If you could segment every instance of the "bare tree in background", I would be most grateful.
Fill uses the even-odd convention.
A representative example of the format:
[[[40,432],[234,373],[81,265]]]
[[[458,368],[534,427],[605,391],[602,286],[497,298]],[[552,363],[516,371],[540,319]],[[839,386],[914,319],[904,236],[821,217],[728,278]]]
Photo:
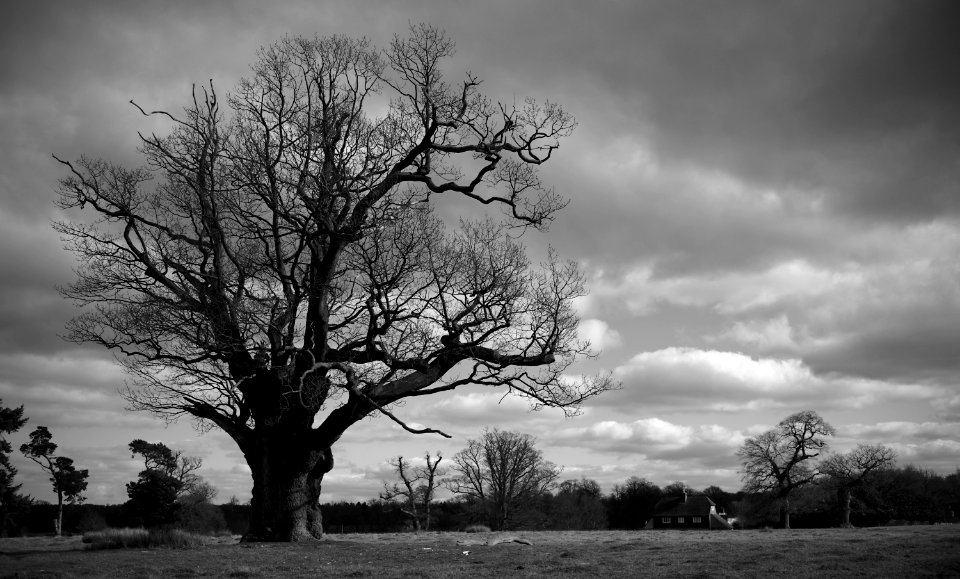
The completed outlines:
[[[389,461],[401,481],[390,484],[384,481],[384,490],[380,496],[383,500],[391,501],[399,499],[401,504],[401,512],[411,519],[415,532],[422,528],[428,532],[430,528],[431,506],[435,496],[435,492],[447,470],[438,468],[442,458],[439,451],[434,459],[428,451],[425,455],[425,466],[414,466],[401,456]]]
[[[741,476],[744,483],[744,491],[755,493],[768,493],[780,502],[780,519],[782,528],[790,528],[790,495],[796,489],[811,483],[821,474],[813,465],[813,461],[828,448],[827,438],[835,433],[834,427],[825,422],[815,411],[803,411],[785,418],[773,429],[746,440],[737,453],[742,465]]]
[[[537,497],[551,489],[562,472],[561,468],[543,459],[542,452],[536,448],[534,438],[530,435],[494,429],[485,431],[479,439],[469,440],[467,447],[452,458],[457,475],[448,482],[450,490],[476,501],[486,507],[493,527],[502,530],[519,504]]]
[[[582,478],[578,480],[565,480],[559,484],[551,508],[551,528],[558,529],[583,530],[597,530],[606,528],[608,521],[602,493],[599,483],[591,479]]]
[[[852,495],[857,490],[861,488],[873,473],[893,466],[897,456],[892,449],[883,445],[866,445],[860,444],[853,450],[844,454],[835,454],[826,458],[820,465],[820,471],[829,476],[836,483],[838,504],[841,516],[840,525],[844,527],[852,527],[850,520]]]
[[[566,202],[541,181],[536,168],[549,160],[576,123],[562,107],[551,102],[498,103],[479,93],[480,81],[470,74],[460,83],[447,81],[442,68],[455,46],[445,34],[428,26],[413,26],[408,38],[397,37],[382,51],[359,39],[289,37],[261,50],[251,72],[223,103],[212,85],[197,92],[182,115],[142,111],[173,126],[168,136],[141,135],[146,166],[130,170],[95,158],[61,161],[71,174],[61,181],[59,207],[92,219],[60,222],[57,229],[81,261],[77,280],[62,292],[85,309],[69,326],[70,340],[96,343],[118,352],[132,379],[125,396],[132,407],[173,419],[187,415],[227,433],[243,452],[253,478],[249,540],[300,540],[323,535],[319,502],[323,477],[333,466],[333,446],[352,424],[378,412],[413,433],[440,433],[435,429],[410,427],[391,405],[405,398],[443,393],[468,383],[502,388],[529,399],[534,407],[556,407],[575,413],[583,400],[611,388],[609,376],[574,380],[562,374],[590,346],[578,340],[574,300],[586,293],[579,267],[550,253],[543,263],[531,264],[517,238],[527,231],[545,228]],[[502,211],[502,219],[466,222],[450,233],[430,209],[437,200],[449,197]]]

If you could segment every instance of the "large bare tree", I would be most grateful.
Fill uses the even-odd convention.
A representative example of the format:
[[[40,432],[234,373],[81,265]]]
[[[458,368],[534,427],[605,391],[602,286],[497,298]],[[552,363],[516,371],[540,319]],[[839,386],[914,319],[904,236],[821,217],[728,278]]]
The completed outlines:
[[[186,414],[226,432],[239,445],[253,473],[250,539],[293,540],[322,536],[319,496],[323,477],[334,465],[332,448],[346,428],[374,412],[383,414],[413,433],[440,432],[407,425],[392,405],[403,398],[441,393],[466,384],[499,386],[530,399],[533,405],[575,410],[584,399],[610,388],[607,376],[573,381],[562,374],[572,361],[589,350],[576,337],[577,318],[571,302],[586,291],[578,267],[551,254],[540,265],[529,262],[517,236],[545,227],[566,202],[541,182],[537,172],[575,127],[574,118],[552,102],[497,103],[482,95],[475,76],[452,84],[442,70],[455,45],[442,31],[415,25],[407,38],[396,37],[384,51],[351,37],[287,38],[261,50],[251,72],[223,102],[212,85],[197,90],[182,115],[139,110],[172,123],[167,136],[141,135],[145,167],[130,169],[90,158],[62,162],[71,172],[61,183],[60,207],[81,215],[56,226],[82,261],[77,280],[62,292],[85,308],[69,325],[69,339],[100,344],[116,352],[132,378],[125,394],[131,406],[173,419]],[[501,216],[466,222],[450,233],[430,210],[437,199],[454,196],[473,203],[475,208],[499,208]]]
[[[821,463],[820,470],[831,478],[836,487],[837,492],[838,506],[840,513],[840,527],[852,527],[850,520],[852,494],[864,486],[866,482],[874,473],[892,467],[896,460],[896,455],[894,450],[883,445],[870,445],[858,444],[856,448],[844,454],[835,454],[828,457]]]
[[[515,511],[522,503],[532,501],[553,487],[563,470],[551,462],[544,460],[542,452],[536,448],[536,441],[531,435],[488,428],[479,439],[470,439],[466,447],[453,457],[453,469],[457,475],[448,480],[448,486],[452,492],[462,495],[478,503],[486,509],[491,525],[499,530],[505,529]]]
[[[767,493],[779,502],[781,527],[790,529],[790,495],[798,488],[814,482],[821,473],[812,464],[828,446],[827,438],[835,433],[834,428],[823,420],[816,412],[807,410],[786,417],[773,429],[746,440],[737,453],[742,465],[741,475],[746,492]]]

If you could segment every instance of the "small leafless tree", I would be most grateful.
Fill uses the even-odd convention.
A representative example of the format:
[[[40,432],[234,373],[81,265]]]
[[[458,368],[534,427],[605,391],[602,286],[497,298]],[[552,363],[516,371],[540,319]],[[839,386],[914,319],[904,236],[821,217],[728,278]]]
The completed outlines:
[[[114,349],[132,378],[125,396],[132,408],[153,412],[171,420],[187,415],[232,437],[247,460],[253,480],[249,540],[303,540],[323,535],[319,501],[323,476],[333,468],[333,447],[348,427],[377,412],[413,433],[440,433],[439,429],[410,427],[396,412],[395,403],[407,397],[440,394],[468,384],[500,387],[529,399],[534,407],[557,407],[575,413],[582,401],[611,387],[609,375],[575,380],[563,374],[573,361],[591,351],[578,337],[574,300],[586,293],[580,268],[550,252],[541,264],[530,263],[518,236],[546,227],[567,202],[539,177],[538,167],[549,161],[577,123],[557,103],[522,99],[499,103],[482,94],[476,76],[450,82],[443,68],[455,45],[442,31],[419,24],[381,50],[365,39],[288,37],[261,50],[250,74],[223,101],[212,84],[195,92],[182,115],[136,108],[173,126],[168,135],[140,135],[146,166],[132,169],[85,157],[62,163],[70,175],[61,181],[59,205],[70,217],[55,226],[81,261],[76,281],[62,291],[84,309],[69,325],[68,338]],[[449,197],[503,212],[450,231],[431,211],[436,201]]]
[[[189,491],[182,493],[178,496],[177,501],[182,504],[211,504],[218,494],[218,490],[210,483],[204,480],[200,479],[197,483],[193,485]]]
[[[401,512],[411,519],[414,529],[418,531],[422,528],[428,532],[430,528],[431,506],[434,499],[436,490],[442,482],[442,477],[446,474],[446,470],[438,468],[442,458],[439,451],[434,459],[429,452],[425,454],[425,466],[414,466],[401,456],[389,461],[401,481],[390,483],[384,482],[384,489],[380,496],[383,500],[392,501],[399,499]]]
[[[871,475],[876,472],[893,466],[897,456],[892,449],[883,445],[866,445],[860,444],[853,450],[844,454],[835,454],[826,458],[820,465],[820,471],[829,476],[836,485],[838,504],[841,516],[840,523],[841,527],[850,527],[851,501],[853,493],[862,487]]]
[[[780,519],[782,528],[790,528],[790,495],[796,489],[811,483],[821,474],[813,465],[813,461],[828,448],[827,438],[835,433],[834,427],[825,422],[815,411],[803,411],[785,418],[773,429],[746,440],[737,453],[742,465],[741,476],[744,483],[744,491],[755,493],[768,493],[780,502]]]
[[[552,488],[563,470],[544,459],[541,451],[536,448],[534,438],[530,435],[494,429],[485,431],[479,439],[468,441],[468,446],[453,457],[454,469],[458,474],[447,483],[451,491],[476,501],[486,508],[491,518],[491,526],[501,530],[505,528],[511,515],[521,502],[538,497]]]

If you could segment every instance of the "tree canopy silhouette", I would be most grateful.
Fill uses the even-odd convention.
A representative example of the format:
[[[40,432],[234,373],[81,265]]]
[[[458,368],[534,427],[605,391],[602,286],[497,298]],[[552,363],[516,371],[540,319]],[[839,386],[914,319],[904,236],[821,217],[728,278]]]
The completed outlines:
[[[498,530],[506,529],[511,517],[521,504],[531,502],[553,488],[563,469],[545,460],[541,451],[536,448],[536,439],[530,435],[517,432],[485,429],[481,438],[469,440],[467,446],[452,458],[454,475],[449,479],[448,486],[451,491],[475,502],[486,510],[491,526]]]
[[[737,452],[742,464],[741,475],[746,492],[767,493],[780,502],[780,516],[782,528],[790,528],[790,496],[796,489],[814,482],[821,473],[811,465],[828,447],[828,437],[835,433],[835,429],[814,411],[809,410],[796,413],[785,418],[773,429],[747,439]]]
[[[611,528],[628,529],[642,529],[653,514],[655,506],[664,494],[663,490],[656,484],[644,478],[632,476],[623,483],[614,486],[608,500],[608,515]]]
[[[224,101],[212,85],[196,90],[182,115],[137,109],[170,122],[169,135],[141,135],[145,167],[129,169],[97,159],[61,160],[71,174],[61,181],[59,207],[92,217],[64,221],[55,226],[82,261],[75,282],[62,291],[85,309],[68,326],[71,340],[97,343],[118,352],[132,379],[125,395],[131,406],[173,419],[186,414],[228,433],[241,449],[254,477],[250,539],[297,540],[323,534],[318,503],[323,475],[333,467],[333,446],[347,428],[372,413],[382,413],[412,433],[440,432],[407,424],[392,405],[407,397],[437,394],[467,384],[501,386],[542,406],[575,412],[582,401],[611,387],[608,376],[571,380],[562,372],[589,347],[577,339],[573,300],[586,292],[580,270],[551,251],[542,264],[530,263],[518,238],[528,230],[545,228],[567,202],[541,181],[537,170],[575,128],[574,118],[553,102],[498,103],[480,93],[480,81],[469,73],[461,83],[448,82],[442,64],[454,51],[454,43],[441,31],[420,24],[381,51],[362,39],[289,37],[261,50],[249,76]],[[462,222],[453,232],[431,211],[436,199],[453,196],[502,213],[501,217]]]
[[[46,426],[39,426],[31,432],[29,442],[21,445],[20,450],[25,456],[40,466],[43,471],[50,475],[50,481],[58,500],[58,515],[55,521],[55,531],[57,536],[61,536],[63,519],[63,506],[64,500],[71,504],[78,504],[84,501],[83,493],[88,485],[87,480],[89,476],[88,469],[78,470],[74,465],[73,459],[62,456],[56,456],[58,445],[52,441],[52,435]]]
[[[181,451],[174,451],[161,442],[150,443],[140,439],[135,439],[128,444],[132,459],[140,454],[144,462],[144,471],[156,470],[178,482],[176,496],[191,494],[199,490],[203,492],[204,481],[196,472],[202,465],[202,459],[198,457],[187,456]]]
[[[831,478],[837,490],[838,507],[840,512],[840,526],[850,528],[851,500],[854,492],[860,490],[875,473],[893,467],[896,460],[896,454],[893,449],[882,445],[872,445],[858,444],[856,448],[844,454],[834,454],[825,459],[820,466],[820,470]]]

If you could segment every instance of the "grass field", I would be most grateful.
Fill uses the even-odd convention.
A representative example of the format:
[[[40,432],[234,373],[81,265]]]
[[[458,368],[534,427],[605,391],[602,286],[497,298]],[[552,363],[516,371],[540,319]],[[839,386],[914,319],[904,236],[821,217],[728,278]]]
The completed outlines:
[[[859,529],[719,531],[665,531],[521,532],[514,534],[421,533],[417,534],[337,535],[323,541],[298,544],[237,544],[235,538],[210,539],[204,546],[190,549],[153,549],[85,550],[79,538],[0,538],[0,577],[333,577],[356,578],[543,577],[792,577],[960,577],[960,525],[942,525]],[[528,540],[532,545],[496,540],[512,537]]]

